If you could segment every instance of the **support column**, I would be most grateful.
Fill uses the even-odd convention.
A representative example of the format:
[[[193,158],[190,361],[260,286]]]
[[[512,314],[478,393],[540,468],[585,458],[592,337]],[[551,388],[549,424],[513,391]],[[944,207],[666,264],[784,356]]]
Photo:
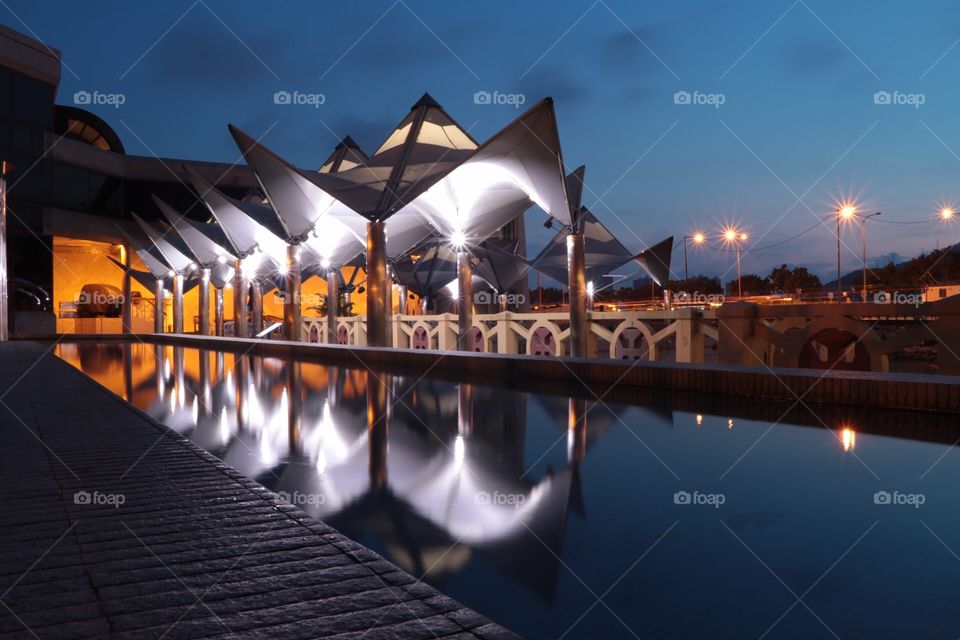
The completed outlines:
[[[234,287],[234,336],[243,338],[247,337],[247,299],[248,282],[243,272],[242,265],[242,260],[238,258],[235,262]]]
[[[383,221],[367,223],[366,267],[367,271],[366,294],[367,306],[367,342],[368,346],[383,347],[387,346],[387,328],[386,323],[388,284],[386,274],[386,244],[385,225]]]
[[[183,333],[183,294],[184,276],[178,273],[173,276],[173,307],[172,311],[173,315],[173,333],[178,334]]]
[[[327,344],[338,344],[339,296],[339,289],[338,270],[331,268],[328,272],[326,277],[327,285],[327,333],[326,340]]]
[[[371,486],[378,489],[384,488],[388,485],[387,466],[389,407],[388,403],[390,378],[389,374],[375,375],[371,373],[367,375],[367,407],[369,462],[369,473]]]
[[[568,404],[568,462],[577,464],[583,461],[586,451],[587,424],[586,417],[586,400],[581,398],[570,398]]]
[[[125,244],[121,244],[121,257],[124,268],[124,272],[122,284],[122,310],[121,315],[122,333],[127,334],[133,333],[132,322],[132,293],[131,262],[130,247]]]
[[[263,299],[262,286],[259,281],[254,280],[251,284],[252,327],[251,332],[251,337],[257,336],[263,329]]]
[[[302,420],[302,395],[301,391],[302,371],[301,363],[291,359],[287,365],[287,373],[286,388],[288,408],[288,442],[290,455],[298,457],[303,455]]]
[[[210,334],[210,268],[201,268],[200,273],[199,296],[199,309],[198,313],[199,321],[198,334],[204,336]]]
[[[586,290],[584,240],[582,233],[572,233],[567,236],[568,277],[569,281],[569,308],[570,322],[569,355],[576,357],[586,357],[589,332],[586,305]]]
[[[399,303],[398,308],[398,315],[406,315],[407,300],[408,296],[408,291],[406,285],[399,285],[398,290]]]
[[[154,333],[164,333],[164,284],[163,279],[157,279],[154,290],[155,296]]]
[[[301,272],[300,249],[299,245],[288,245],[286,251],[286,272],[284,278],[285,289],[284,306],[284,318],[285,336],[287,340],[298,342],[301,336]]]
[[[460,250],[457,255],[458,275],[458,330],[457,349],[463,351],[473,351],[473,346],[470,339],[473,322],[472,266],[469,253]]]
[[[223,336],[224,312],[224,293],[223,288],[217,287],[215,289],[214,312],[214,327],[215,335],[219,336]]]
[[[0,341],[5,341],[9,339],[9,285],[7,251],[7,193],[6,174],[11,166],[5,160],[0,167]]]

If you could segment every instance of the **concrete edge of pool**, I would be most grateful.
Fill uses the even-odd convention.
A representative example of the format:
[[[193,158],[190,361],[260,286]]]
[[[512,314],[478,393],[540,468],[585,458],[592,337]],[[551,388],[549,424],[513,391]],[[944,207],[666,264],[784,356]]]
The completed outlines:
[[[518,636],[450,598],[294,506],[278,503],[274,493],[152,418],[60,359],[39,343],[0,343],[0,383],[14,392],[4,398],[9,412],[0,419],[4,517],[0,525],[7,552],[0,561],[0,575],[6,586],[0,635],[38,632],[73,638],[100,635],[136,638],[177,627],[175,637],[346,637],[369,631],[369,637],[514,638]],[[124,496],[121,504],[100,501],[102,496]]]
[[[141,334],[135,336],[112,334],[62,335],[46,339],[70,342],[123,342],[136,341],[239,352],[257,356],[294,357],[353,367],[359,365],[391,372],[419,371],[466,381],[486,376],[535,377],[540,379],[573,381],[604,387],[610,385],[640,387],[745,397],[792,403],[799,399],[811,403],[944,413],[960,412],[960,376],[941,376],[918,374],[835,371],[639,361],[625,362],[583,358],[493,354],[330,345],[284,341],[189,335]]]

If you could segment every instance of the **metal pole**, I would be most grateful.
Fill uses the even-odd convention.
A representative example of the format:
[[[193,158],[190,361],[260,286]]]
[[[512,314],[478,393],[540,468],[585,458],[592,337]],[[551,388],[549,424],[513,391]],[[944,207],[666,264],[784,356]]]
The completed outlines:
[[[239,257],[235,262],[234,287],[234,336],[243,338],[247,337],[247,295],[248,283],[243,272],[242,265],[242,261]]]
[[[338,303],[339,305],[339,285],[338,274],[336,269],[331,268],[327,274],[327,337],[326,342],[329,344],[338,344],[339,314]]]
[[[163,279],[157,279],[155,286],[155,303],[154,326],[154,333],[164,333],[164,283]]]
[[[257,336],[263,329],[263,299],[262,286],[259,281],[255,280],[251,284],[252,329],[251,330],[251,337]]]
[[[0,341],[5,341],[9,339],[9,315],[7,241],[7,193],[6,174],[11,166],[5,161],[0,164]]]
[[[740,246],[739,241],[736,245],[737,271],[738,289],[738,298],[742,298],[741,268],[740,251]]]
[[[463,250],[457,252],[458,278],[458,330],[457,349],[463,351],[473,351],[473,345],[471,339],[473,319],[472,265],[470,261],[470,254]]]
[[[199,296],[199,326],[198,331],[199,335],[209,335],[210,331],[210,284],[211,270],[208,268],[202,268],[200,273]]]
[[[684,258],[685,274],[685,281],[689,281],[688,261],[687,242],[688,236],[684,236],[683,239]]]
[[[398,294],[399,302],[397,311],[398,315],[406,315],[406,306],[408,293],[406,285],[400,285],[398,288]]]
[[[842,297],[841,274],[841,243],[840,234],[841,230],[840,221],[840,215],[838,211],[837,218],[837,286],[838,302]]]
[[[286,339],[292,341],[300,341],[301,333],[301,274],[300,247],[296,245],[287,245],[286,256],[286,273],[284,279],[285,287],[284,310],[284,320]]]
[[[386,312],[388,285],[386,278],[386,245],[385,222],[379,221],[367,223],[367,245],[366,250],[367,278],[366,289],[367,311],[367,342],[369,346],[382,347],[387,346]]]
[[[183,275],[178,273],[173,276],[173,333],[178,334],[183,332]]]
[[[867,218],[863,217],[861,221],[862,225],[862,256],[863,260],[862,269],[862,273],[863,285],[861,302],[867,302],[867,285],[866,262],[866,222]]]
[[[576,357],[587,357],[588,323],[587,319],[586,296],[584,238],[583,233],[572,233],[567,236],[567,249],[569,292],[570,339],[570,355]]]
[[[223,336],[224,312],[224,292],[222,288],[216,286],[215,290],[214,311],[214,327],[215,335],[219,336]]]
[[[124,266],[124,271],[122,288],[122,333],[129,334],[133,332],[132,327],[132,280],[130,271],[131,267],[131,253],[129,245],[121,244],[122,261]]]

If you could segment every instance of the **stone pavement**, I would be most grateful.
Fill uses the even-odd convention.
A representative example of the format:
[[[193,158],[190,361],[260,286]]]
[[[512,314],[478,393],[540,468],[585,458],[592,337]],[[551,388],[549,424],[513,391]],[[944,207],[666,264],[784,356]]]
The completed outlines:
[[[50,345],[14,341],[0,344],[0,598],[0,639],[15,638],[251,638],[512,638],[516,636],[404,572],[366,548],[289,505],[277,504],[274,494],[170,430],[155,423],[53,355]]]

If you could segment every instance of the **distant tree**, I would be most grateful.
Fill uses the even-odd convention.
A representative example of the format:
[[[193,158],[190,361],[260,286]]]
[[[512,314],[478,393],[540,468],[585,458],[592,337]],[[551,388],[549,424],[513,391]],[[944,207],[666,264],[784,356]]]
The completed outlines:
[[[762,295],[770,293],[771,289],[771,284],[768,278],[761,277],[755,274],[744,274],[741,276],[742,292],[744,296],[751,295]],[[738,295],[738,279],[733,279],[727,283],[727,295],[734,296]]]
[[[722,286],[719,278],[700,275],[696,275],[687,280],[679,280],[671,281],[669,285],[670,290],[676,292],[685,292],[691,294],[695,293],[706,294],[714,294],[722,292]]]
[[[791,270],[785,263],[779,267],[773,269],[768,279],[773,290],[780,291],[787,293],[792,293],[800,291],[808,291],[821,288],[822,285],[820,279],[816,275],[809,273],[806,267],[797,267]]]

